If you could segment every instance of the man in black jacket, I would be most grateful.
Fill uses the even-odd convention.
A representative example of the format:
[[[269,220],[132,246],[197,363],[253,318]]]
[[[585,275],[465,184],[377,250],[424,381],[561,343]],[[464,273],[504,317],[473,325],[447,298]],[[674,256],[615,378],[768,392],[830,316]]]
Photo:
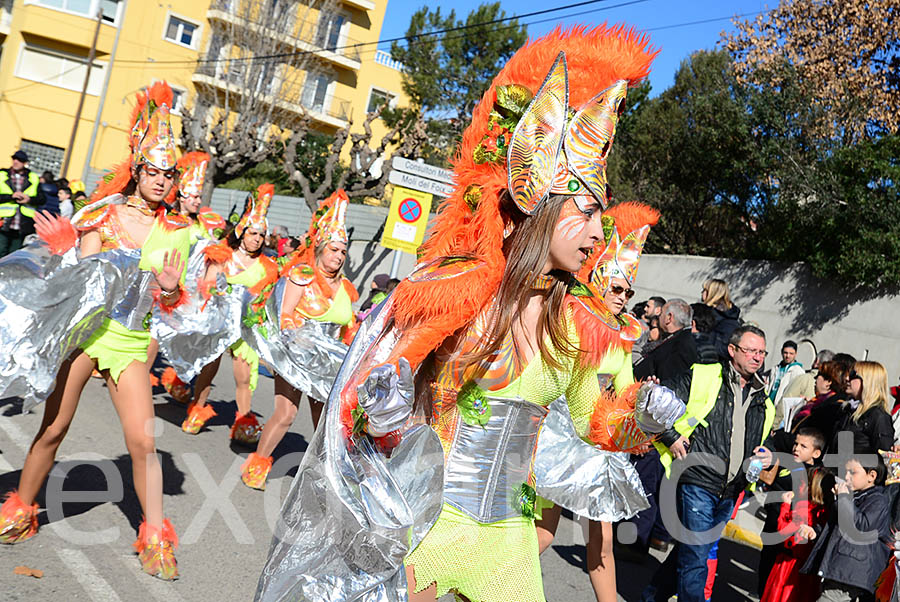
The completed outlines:
[[[660,326],[666,337],[663,342],[649,353],[634,369],[635,379],[640,380],[653,376],[663,380],[670,380],[687,371],[698,359],[697,347],[691,332],[692,312],[691,306],[681,299],[672,299],[665,303],[659,316]]]
[[[707,576],[707,558],[733,511],[736,497],[748,485],[743,466],[755,454],[766,468],[771,462],[771,453],[759,446],[768,438],[775,411],[765,392],[765,384],[758,375],[766,354],[765,333],[753,325],[744,325],[733,331],[728,348],[730,361],[719,364],[697,364],[689,371],[666,383],[687,405],[686,414],[668,431],[662,433],[657,448],[670,479],[676,484],[674,500],[665,498],[669,487],[663,486],[660,500],[665,524],[678,543],[642,594],[642,601],[666,600],[677,592],[679,602],[700,602],[706,599],[704,592]],[[677,515],[677,525],[670,511],[673,501]]]
[[[44,204],[44,196],[39,186],[39,176],[29,170],[26,166],[28,158],[24,151],[18,150],[12,156],[12,166],[7,169],[0,169],[0,221],[0,258],[21,248],[26,236],[34,232],[34,216],[38,208]]]

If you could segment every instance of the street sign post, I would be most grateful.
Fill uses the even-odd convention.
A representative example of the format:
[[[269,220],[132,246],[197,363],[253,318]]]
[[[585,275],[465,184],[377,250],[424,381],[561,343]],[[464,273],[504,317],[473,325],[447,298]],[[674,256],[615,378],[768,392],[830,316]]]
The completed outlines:
[[[395,168],[389,173],[389,182],[397,186],[425,192],[441,197],[448,197],[454,190],[453,186],[439,181],[428,179],[412,174],[399,171]]]
[[[453,176],[452,171],[428,164],[422,163],[399,157],[392,158],[392,165],[394,169],[427,179],[435,180],[449,184],[453,184]]]
[[[393,190],[392,199],[381,242],[383,247],[414,254],[424,238],[432,201],[432,194],[399,186],[395,186]]]

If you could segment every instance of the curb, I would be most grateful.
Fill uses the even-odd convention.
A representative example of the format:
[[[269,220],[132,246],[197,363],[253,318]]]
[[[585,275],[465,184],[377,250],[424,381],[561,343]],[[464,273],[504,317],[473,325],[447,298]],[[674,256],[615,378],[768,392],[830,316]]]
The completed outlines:
[[[722,535],[725,538],[758,550],[762,550],[762,541],[759,534],[739,526],[735,521],[728,521]]]

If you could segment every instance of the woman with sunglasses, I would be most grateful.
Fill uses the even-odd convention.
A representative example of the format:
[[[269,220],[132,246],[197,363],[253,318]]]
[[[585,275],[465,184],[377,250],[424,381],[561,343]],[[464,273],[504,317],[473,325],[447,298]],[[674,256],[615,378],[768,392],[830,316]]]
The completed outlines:
[[[870,361],[856,361],[847,379],[846,392],[849,398],[843,407],[844,411],[842,426],[835,433],[830,449],[834,451],[838,451],[841,432],[848,431],[853,434],[853,452],[866,454],[875,453],[879,450],[891,450],[894,444],[894,432],[890,414],[890,397],[886,370],[881,363]]]
[[[624,312],[626,304],[634,295],[634,283],[642,250],[651,226],[658,221],[659,213],[650,207],[637,203],[620,203],[603,214],[605,242],[589,259],[578,277],[589,294],[570,296],[579,340],[589,344],[600,381],[606,389],[621,393],[634,384],[631,349],[644,330],[640,320]],[[598,602],[615,602],[617,595],[612,523],[633,517],[634,511],[624,505],[608,510],[602,520],[589,520],[586,562],[591,584]],[[549,547],[555,535],[562,507],[541,501],[546,506],[536,524],[541,554]],[[607,452],[603,468],[638,477],[628,455]],[[623,500],[631,496],[623,488],[616,493]]]

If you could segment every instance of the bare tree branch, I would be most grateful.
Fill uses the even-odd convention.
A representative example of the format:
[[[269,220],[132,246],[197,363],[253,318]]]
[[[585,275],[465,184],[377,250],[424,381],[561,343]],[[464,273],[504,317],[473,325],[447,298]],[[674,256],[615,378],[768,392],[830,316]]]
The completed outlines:
[[[310,121],[303,105],[310,100],[303,97],[304,83],[310,74],[318,74],[331,70],[313,52],[328,44],[319,22],[338,5],[337,0],[302,1],[294,0],[212,0],[209,20],[212,31],[208,49],[193,78],[197,92],[192,106],[183,118],[183,137],[186,148],[203,150],[211,155],[206,181],[205,198],[209,199],[213,187],[237,176],[275,154],[286,137],[302,137],[310,128]]]

